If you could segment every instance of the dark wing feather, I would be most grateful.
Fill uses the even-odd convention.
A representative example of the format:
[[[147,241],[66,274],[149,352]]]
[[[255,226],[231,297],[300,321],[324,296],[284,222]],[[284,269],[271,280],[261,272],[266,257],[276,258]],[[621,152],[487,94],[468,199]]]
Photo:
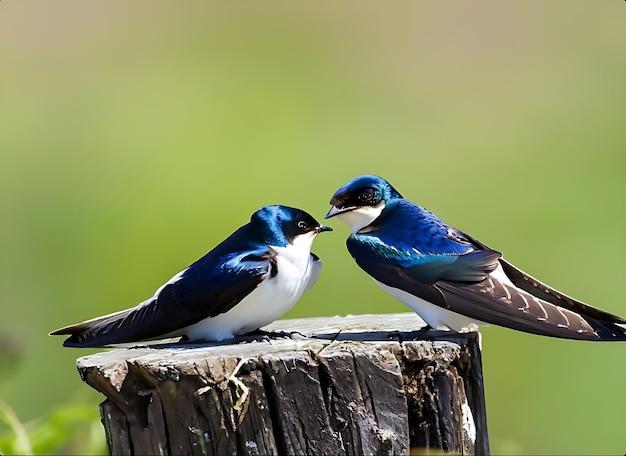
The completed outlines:
[[[543,300],[517,287],[508,285],[494,278],[490,278],[482,282],[471,284],[467,283],[440,281],[434,284],[444,297],[441,305],[450,310],[484,322],[539,335],[571,339],[596,340],[626,340],[626,331],[612,322],[597,319],[585,314],[581,314]]]
[[[370,270],[375,269],[384,265],[410,271],[412,275],[424,283],[433,283],[439,280],[478,282],[487,278],[489,274],[497,268],[499,264],[500,253],[492,250],[477,250],[468,245],[465,253],[460,254],[446,252],[439,254],[425,254],[406,243],[404,248],[399,248],[392,244],[388,244],[383,238],[372,233],[349,236],[347,240],[347,247],[353,257],[362,268],[371,274]]]
[[[57,330],[51,334],[71,334],[63,345],[74,347],[87,347],[130,342],[157,338],[167,335],[199,321],[228,311],[258,286],[266,277],[275,275],[276,267],[274,252],[270,248],[228,255],[216,262],[210,257],[205,257],[192,265],[161,288],[154,297],[135,307],[118,313]]]
[[[522,271],[502,258],[500,262],[504,271],[507,276],[515,286],[543,300],[575,312],[598,319],[620,324],[626,324],[626,320],[614,315],[588,305],[568,296],[549,286]]]
[[[505,274],[515,286],[547,302],[584,315],[609,322],[620,324],[626,324],[626,320],[617,316],[593,307],[566,295],[524,272],[503,258],[499,260]],[[462,236],[483,250],[491,250],[488,246],[469,235],[456,231]]]

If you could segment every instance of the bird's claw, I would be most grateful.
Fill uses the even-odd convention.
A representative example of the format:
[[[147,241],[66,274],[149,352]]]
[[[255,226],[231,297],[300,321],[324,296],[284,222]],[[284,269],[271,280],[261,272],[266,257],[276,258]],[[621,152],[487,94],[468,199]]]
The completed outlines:
[[[248,334],[250,336],[255,336],[260,337],[262,341],[270,342],[276,339],[287,339],[298,340],[305,339],[308,337],[298,331],[272,331],[258,330]]]
[[[298,331],[281,331],[276,333],[279,334],[283,337],[288,338],[294,340],[299,340],[306,339],[309,337],[304,334]]]

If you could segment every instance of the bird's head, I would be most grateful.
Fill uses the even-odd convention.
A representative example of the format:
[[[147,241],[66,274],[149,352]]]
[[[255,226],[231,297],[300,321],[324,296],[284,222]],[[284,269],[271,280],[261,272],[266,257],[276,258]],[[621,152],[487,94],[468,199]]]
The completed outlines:
[[[272,205],[261,208],[252,215],[251,223],[259,227],[263,232],[267,242],[272,245],[279,246],[285,246],[290,244],[307,248],[310,248],[315,237],[320,233],[326,231],[332,231],[332,228],[322,225],[309,214],[301,209],[278,205]]]
[[[333,196],[330,202],[331,208],[325,216],[326,219],[336,216],[349,225],[354,233],[373,222],[380,214],[388,202],[394,199],[402,198],[401,194],[383,178],[372,175],[364,175],[351,180],[338,189]]]

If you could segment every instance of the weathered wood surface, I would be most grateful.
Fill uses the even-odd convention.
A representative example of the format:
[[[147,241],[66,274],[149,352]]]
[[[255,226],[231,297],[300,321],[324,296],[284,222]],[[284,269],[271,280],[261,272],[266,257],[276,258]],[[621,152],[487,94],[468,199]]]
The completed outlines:
[[[489,453],[487,434],[480,350],[477,333],[461,334],[435,331],[419,332],[423,322],[413,314],[394,314],[319,318],[278,321],[264,329],[271,331],[299,331],[291,336],[259,340],[246,337],[224,344],[196,344],[158,343],[114,350],[80,358],[77,363],[82,379],[107,397],[100,407],[111,454],[212,455],[318,454],[325,455],[402,454],[421,454],[419,449],[439,449],[457,454],[484,455]]]

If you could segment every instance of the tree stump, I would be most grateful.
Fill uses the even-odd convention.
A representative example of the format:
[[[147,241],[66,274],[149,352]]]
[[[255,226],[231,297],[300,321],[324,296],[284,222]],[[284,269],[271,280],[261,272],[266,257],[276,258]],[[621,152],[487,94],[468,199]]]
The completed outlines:
[[[264,328],[268,331],[298,332],[290,335],[246,336],[224,343],[190,344],[165,342],[118,349],[81,358],[76,362],[82,379],[107,397],[100,407],[111,454],[208,455],[264,455],[268,454],[307,455],[419,454],[422,449],[437,449],[458,454],[485,455],[489,453],[478,333],[461,334],[439,331],[418,331],[424,324],[415,314],[393,314],[282,320]]]

